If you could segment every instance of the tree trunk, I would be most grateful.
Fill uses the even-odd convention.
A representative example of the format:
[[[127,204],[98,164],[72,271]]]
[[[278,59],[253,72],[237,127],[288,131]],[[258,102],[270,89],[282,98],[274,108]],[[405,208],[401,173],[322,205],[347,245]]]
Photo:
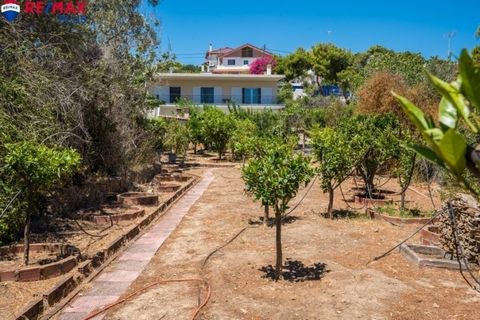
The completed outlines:
[[[264,219],[263,223],[265,226],[268,225],[269,215],[269,208],[268,204],[265,204],[264,207]]]
[[[197,143],[194,143],[194,154],[197,154]]]
[[[334,195],[334,191],[332,187],[330,185],[328,191],[329,195],[329,199],[327,211],[327,216],[331,219],[333,219],[333,207]]]
[[[400,211],[406,210],[405,209],[405,201],[406,191],[403,191],[401,194],[400,207]]]
[[[282,260],[283,262],[282,253],[281,232],[281,225],[282,219],[281,214],[278,209],[277,207],[276,210],[275,214],[276,228],[276,255],[275,280],[279,280],[281,275],[282,269]]]
[[[305,153],[306,137],[305,131],[303,131],[302,144],[302,152]]]
[[[222,160],[222,151],[217,152],[219,153],[219,160]]]
[[[31,217],[30,213],[27,213],[25,226],[24,231],[24,263],[26,267],[29,263],[29,256],[30,236],[30,231]]]

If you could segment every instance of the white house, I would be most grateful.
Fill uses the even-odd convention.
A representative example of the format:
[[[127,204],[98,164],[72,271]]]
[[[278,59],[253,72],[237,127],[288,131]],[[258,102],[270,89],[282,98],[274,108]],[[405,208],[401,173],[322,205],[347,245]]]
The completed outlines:
[[[186,99],[198,105],[214,105],[226,111],[229,103],[233,102],[241,106],[254,110],[262,110],[266,108],[277,110],[284,108],[284,105],[277,102],[277,98],[278,82],[285,77],[281,75],[224,74],[204,73],[193,74],[192,73],[160,73],[155,76],[155,80],[149,86],[150,93],[164,103],[154,111],[154,116],[163,115],[171,115],[175,114],[179,99]]]

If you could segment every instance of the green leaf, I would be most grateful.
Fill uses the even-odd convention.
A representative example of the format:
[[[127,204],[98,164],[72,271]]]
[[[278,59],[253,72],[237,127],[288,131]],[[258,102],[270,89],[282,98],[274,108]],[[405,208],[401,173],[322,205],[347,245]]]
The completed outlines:
[[[427,139],[432,139],[433,141],[433,142],[442,140],[444,136],[444,134],[442,130],[438,128],[432,128],[432,129],[425,130],[423,134],[429,138]]]
[[[480,67],[476,66],[466,49],[463,49],[460,57],[459,66],[461,78],[462,79],[461,86],[461,90],[464,95],[468,98],[477,109],[480,109]]]
[[[404,111],[411,119],[415,123],[416,127],[422,131],[424,131],[432,128],[431,124],[425,116],[421,109],[417,107],[417,106],[407,99],[399,95],[394,92],[392,93],[400,103]]]
[[[456,175],[461,175],[465,169],[466,165],[465,155],[467,147],[465,137],[453,129],[449,129],[444,135],[443,139],[438,142],[437,146],[442,158],[444,161]]]
[[[434,151],[427,147],[422,145],[406,145],[406,148],[413,150],[415,152],[426,159],[434,163],[443,168],[445,168],[445,165],[443,161]]]
[[[476,126],[471,122],[469,118],[470,114],[470,110],[465,102],[463,95],[452,85],[436,77],[429,73],[428,74],[432,83],[443,96],[446,99],[457,109],[457,113],[462,117],[470,128],[476,133],[478,130]]]
[[[458,121],[457,110],[447,99],[443,98],[442,99],[439,105],[439,119],[440,123],[446,127],[451,128],[456,128]]]

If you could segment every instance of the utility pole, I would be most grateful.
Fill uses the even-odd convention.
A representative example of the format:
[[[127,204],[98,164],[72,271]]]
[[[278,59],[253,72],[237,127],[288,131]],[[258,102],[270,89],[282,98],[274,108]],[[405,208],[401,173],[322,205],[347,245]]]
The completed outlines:
[[[451,46],[451,42],[454,37],[455,37],[456,33],[456,31],[452,31],[447,33],[446,34],[445,32],[444,37],[446,37],[448,42],[448,46],[447,57],[450,62],[452,55]]]

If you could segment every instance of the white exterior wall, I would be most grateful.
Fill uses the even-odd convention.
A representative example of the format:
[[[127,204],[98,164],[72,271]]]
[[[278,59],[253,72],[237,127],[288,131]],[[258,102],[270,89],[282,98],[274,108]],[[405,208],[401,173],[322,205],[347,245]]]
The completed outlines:
[[[258,59],[256,58],[251,58],[233,57],[224,57],[223,60],[222,66],[228,67],[240,66],[244,66],[243,62],[244,60],[248,60],[250,65],[254,60]],[[230,65],[230,66],[228,64],[228,60],[235,60],[235,64],[234,66]]]

